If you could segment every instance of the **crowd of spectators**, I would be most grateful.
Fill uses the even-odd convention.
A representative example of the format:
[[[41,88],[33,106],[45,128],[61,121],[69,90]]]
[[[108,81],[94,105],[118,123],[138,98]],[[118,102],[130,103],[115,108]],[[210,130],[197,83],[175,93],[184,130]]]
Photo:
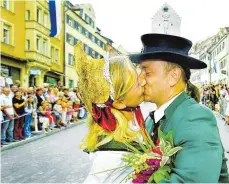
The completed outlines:
[[[225,84],[207,84],[209,85],[205,85],[201,86],[200,91],[200,93],[201,103],[207,106],[212,110],[219,114],[225,121],[229,126],[229,86],[228,86]]]
[[[78,119],[82,119],[86,117],[87,113],[83,105],[80,100],[80,95],[77,88],[72,88],[70,89],[62,87],[49,87],[49,84],[46,84],[42,87],[31,87],[27,88],[21,87],[17,84],[10,84],[10,87],[6,86],[1,88],[0,93],[0,104],[1,108],[0,112],[1,130],[1,145],[7,145],[12,142],[20,141],[28,138],[32,136],[32,130],[41,131],[47,133],[55,129],[59,128],[66,127],[72,123],[76,123]]]

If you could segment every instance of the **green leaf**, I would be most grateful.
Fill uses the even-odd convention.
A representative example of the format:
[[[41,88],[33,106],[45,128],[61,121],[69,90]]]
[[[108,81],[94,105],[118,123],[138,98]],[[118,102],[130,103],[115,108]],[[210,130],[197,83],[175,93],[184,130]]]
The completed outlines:
[[[145,153],[149,153],[149,150],[151,149],[147,149],[143,144],[139,142],[139,144],[141,148],[144,152]]]
[[[162,126],[159,126],[158,131],[158,138],[160,139],[164,139],[165,141],[165,136],[163,132],[162,132],[160,128]]]
[[[172,148],[167,154],[167,156],[171,156],[174,155],[174,154],[182,149],[182,147],[174,147],[176,148]]]
[[[166,134],[165,139],[166,141],[170,142],[170,143],[173,147],[173,136],[174,132],[175,131],[171,130]]]
[[[141,152],[130,144],[126,142],[123,142],[126,146],[134,152],[137,153],[141,154]]]
[[[160,141],[160,149],[163,154],[166,153],[165,146],[165,142],[163,138],[161,138]]]
[[[154,179],[155,183],[157,183],[161,181],[161,180],[165,178],[169,179],[170,175],[168,174],[172,171],[171,170],[168,166],[165,166],[160,168],[152,175],[154,175]]]
[[[159,172],[155,172],[153,175],[155,176],[153,177],[155,182],[155,183],[159,183],[164,177],[164,175]]]
[[[154,174],[152,174],[149,179],[147,183],[153,183],[154,178]]]
[[[169,159],[169,156],[164,156],[163,155],[162,160],[160,163],[161,168],[162,167],[166,164]]]

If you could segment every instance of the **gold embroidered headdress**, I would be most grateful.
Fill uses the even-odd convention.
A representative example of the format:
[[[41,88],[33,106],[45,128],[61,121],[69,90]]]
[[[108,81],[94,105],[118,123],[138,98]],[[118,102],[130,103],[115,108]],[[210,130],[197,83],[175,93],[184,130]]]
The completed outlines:
[[[79,90],[82,100],[87,108],[88,112],[92,114],[92,103],[98,104],[102,104],[106,102],[108,99],[110,95],[110,90],[109,83],[106,79],[104,75],[104,68],[105,60],[103,59],[95,59],[87,57],[87,56],[83,50],[82,42],[80,42],[75,45],[75,53],[76,69],[78,76],[78,84]]]

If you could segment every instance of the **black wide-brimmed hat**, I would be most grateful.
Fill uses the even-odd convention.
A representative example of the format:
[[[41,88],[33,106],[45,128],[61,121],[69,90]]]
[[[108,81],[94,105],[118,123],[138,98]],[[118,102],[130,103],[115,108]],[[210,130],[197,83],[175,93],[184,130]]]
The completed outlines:
[[[141,53],[135,54],[131,54],[129,55],[131,60],[135,63],[139,63],[146,60],[161,60],[179,64],[180,65],[189,69],[202,69],[207,67],[206,63],[203,62],[195,58],[188,56],[189,51],[192,46],[192,42],[188,39],[176,36],[163,34],[145,34],[141,36],[141,40],[143,44],[143,48]]]

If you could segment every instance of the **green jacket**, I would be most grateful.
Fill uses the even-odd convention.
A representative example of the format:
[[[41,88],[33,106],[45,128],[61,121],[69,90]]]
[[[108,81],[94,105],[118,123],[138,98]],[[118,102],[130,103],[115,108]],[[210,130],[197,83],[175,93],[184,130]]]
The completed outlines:
[[[199,104],[193,99],[183,92],[173,101],[165,111],[165,118],[159,122],[162,130],[166,134],[169,130],[174,130],[174,142],[175,146],[180,146],[184,148],[176,154],[175,161],[175,166],[172,170],[171,178],[168,180],[164,179],[160,182],[165,183],[225,183],[229,183],[229,177],[226,163],[227,159],[225,157],[224,152],[219,133],[215,116],[208,108]],[[146,126],[148,133],[152,133],[154,125],[153,121],[149,116],[146,121]]]

